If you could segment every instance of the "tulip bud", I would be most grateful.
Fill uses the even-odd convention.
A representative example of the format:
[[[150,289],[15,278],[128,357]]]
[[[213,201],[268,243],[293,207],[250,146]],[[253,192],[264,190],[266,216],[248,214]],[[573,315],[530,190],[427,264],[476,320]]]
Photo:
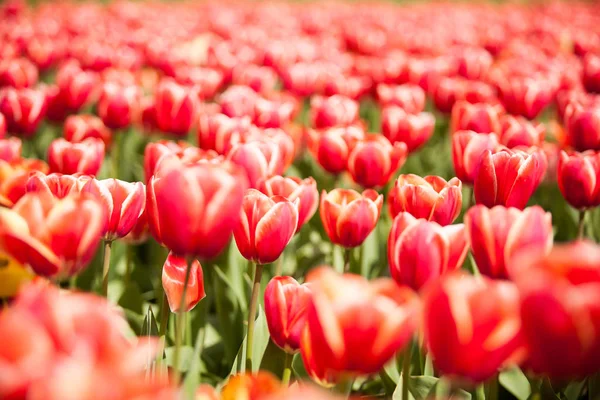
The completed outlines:
[[[28,58],[16,58],[14,59],[5,59],[0,62],[0,87],[6,87],[4,86],[12,87],[16,89],[28,88],[34,86],[38,80],[38,69]]]
[[[405,346],[411,339],[418,323],[419,299],[411,289],[399,286],[389,278],[382,278],[370,282],[361,276],[350,274],[339,275],[330,268],[322,267],[312,271],[306,279],[311,285],[312,297],[306,312],[306,325],[301,340],[301,354],[307,370],[313,379],[323,382],[335,382],[344,376],[371,375],[381,370],[386,362]],[[360,326],[355,323],[359,318],[361,322]]]
[[[104,85],[98,104],[98,114],[106,126],[111,129],[122,129],[128,127],[132,122],[136,120],[138,112],[140,111],[141,96],[139,88],[133,85],[122,86],[112,82],[109,82]]]
[[[443,277],[428,287],[423,296],[424,335],[427,346],[433,360],[435,368],[445,375],[451,376],[477,384],[495,376],[502,366],[519,363],[524,354],[519,311],[519,295],[515,286],[509,282],[492,280],[484,277],[476,277],[457,272]]]
[[[435,125],[435,118],[431,113],[423,112],[416,114],[409,114],[399,107],[393,106],[388,106],[382,109],[381,117],[382,133],[391,143],[402,142],[406,144],[409,153],[415,151],[427,142],[433,134]]]
[[[413,174],[408,174],[399,176],[389,194],[389,205],[390,213],[393,218],[401,212],[408,212],[416,218],[422,218],[427,220],[436,222],[443,226],[451,224],[460,214],[462,206],[462,183],[457,177],[447,181],[440,177],[436,176],[427,176],[423,178]]]
[[[528,207],[521,211],[515,208],[507,208],[503,206],[496,206],[490,209],[481,205],[477,205],[468,210],[465,216],[466,232],[478,270],[482,274],[497,279],[509,279],[508,267],[515,254],[526,249],[536,249],[541,253],[546,253],[550,251],[553,241],[552,215],[543,211],[539,206]]]
[[[528,357],[527,366],[537,374],[561,381],[572,379],[579,379],[594,373],[600,369],[600,289],[600,249],[597,244],[585,241],[578,241],[568,244],[555,246],[549,254],[538,251],[525,252],[514,261],[515,268],[519,264],[518,272],[514,277],[520,292],[521,300],[520,308],[523,334],[528,348]]]
[[[245,170],[251,187],[256,188],[259,182],[275,175],[281,175],[284,171],[284,160],[280,148],[276,143],[264,139],[260,140],[256,139],[246,143],[240,143],[234,146],[228,154],[227,159]]]
[[[484,134],[492,133],[499,134],[501,131],[500,119],[504,111],[501,105],[496,103],[480,103],[472,104],[466,101],[458,101],[452,109],[451,120],[451,132],[467,130]]]
[[[32,137],[35,133],[41,121],[45,115],[47,106],[45,94],[41,90],[4,88],[0,90],[0,112],[5,116],[8,133],[17,134],[27,138]]]
[[[107,128],[99,117],[92,115],[72,115],[67,117],[64,124],[63,133],[66,140],[73,143],[79,143],[88,138],[94,138],[102,140],[106,147],[110,147],[112,139],[112,132]]]
[[[356,142],[349,154],[347,168],[354,181],[366,188],[381,187],[386,185],[393,175],[405,163],[407,156],[407,148],[405,143],[401,142],[397,142],[392,145],[384,136],[376,134],[365,135],[365,138]]]
[[[470,131],[458,131],[452,137],[452,156],[455,174],[463,183],[470,184],[474,182],[478,166],[484,152],[488,150],[494,151],[499,145],[497,136],[494,134],[480,134]]]
[[[316,96],[312,97],[310,103],[311,126],[317,129],[328,128],[336,126],[347,126],[353,124],[359,119],[359,106],[357,102],[349,98],[339,95],[335,95],[330,97]]]
[[[11,137],[6,139],[0,139],[0,160],[2,160],[11,163],[18,160],[21,156],[22,143],[20,139],[15,137]]]
[[[294,353],[299,351],[301,335],[306,323],[306,310],[310,299],[311,293],[309,284],[299,284],[294,278],[285,276],[276,276],[270,281],[265,290],[264,300],[265,308],[265,314],[271,338],[275,344],[288,353]]]
[[[592,151],[587,151],[583,153],[574,153],[568,154],[561,150],[558,164],[557,177],[558,184],[561,192],[566,201],[573,207],[577,209],[583,210],[596,207],[600,205],[600,154]]]
[[[499,135],[501,144],[509,148],[512,148],[520,146],[529,147],[541,145],[544,141],[545,133],[545,128],[544,124],[530,121],[522,117],[517,117],[510,115],[505,115],[500,119],[501,129]]]
[[[529,119],[534,119],[553,101],[557,87],[548,79],[544,79],[528,77],[515,76],[505,77],[499,81],[498,86],[499,96],[502,103],[505,108],[510,114],[521,115]]]
[[[281,196],[286,198],[292,202],[299,200],[298,209],[298,225],[296,230],[296,234],[304,224],[310,220],[318,208],[319,198],[316,181],[311,177],[302,180],[296,177],[290,177],[274,176],[266,180],[261,181],[257,187],[260,191],[270,197],[277,196]]]
[[[221,107],[222,113],[230,117],[248,117],[252,120],[254,117],[254,110],[256,102],[260,96],[253,90],[246,86],[235,85],[230,87],[219,96],[218,103]]]
[[[48,149],[48,158],[51,172],[56,172],[64,174],[74,174],[78,173],[88,175],[96,175],[100,170],[104,157],[104,144],[101,139],[91,138],[86,139],[79,143],[71,143],[64,139],[60,138],[53,140]]]
[[[425,91],[419,86],[412,84],[406,84],[395,86],[393,85],[379,84],[376,88],[377,97],[379,102],[383,108],[391,106],[396,106],[404,110],[408,114],[419,114],[425,109]]]
[[[112,179],[101,180],[91,179],[82,187],[81,192],[94,194],[104,206],[107,218],[103,237],[106,242],[125,237],[131,231],[145,209],[146,194],[144,184],[140,182],[131,183],[111,178]]]
[[[43,193],[28,193],[17,202],[12,209],[0,208],[0,249],[9,254],[22,264],[29,265],[36,274],[49,277],[57,277],[73,276],[83,269],[93,258],[104,227],[105,217],[103,208],[93,196],[82,194],[75,194],[60,200]]]
[[[177,313],[181,305],[184,287],[186,273],[188,267],[186,259],[170,253],[167,258],[163,267],[162,274],[162,284],[171,312]],[[194,260],[191,264],[188,282],[184,304],[184,312],[188,312],[194,308],[199,301],[206,297],[204,286],[203,270],[198,260]]]
[[[582,80],[587,92],[591,92],[600,93],[600,56],[592,53],[588,53],[583,60],[583,78]]]
[[[461,268],[469,248],[463,224],[442,226],[437,223],[415,218],[410,213],[402,212],[395,217],[388,241],[388,259],[391,275],[398,284],[408,286],[415,290],[420,290],[428,283],[437,279],[444,274]]]
[[[331,241],[335,244],[348,248],[356,247],[361,245],[375,228],[380,215],[383,201],[383,196],[370,189],[365,190],[362,194],[350,189],[341,189],[337,188],[330,192],[322,191],[320,203],[320,216],[325,230]]]
[[[11,162],[0,160],[0,205],[7,207],[12,207],[26,192],[26,187],[28,179],[32,172],[39,171],[43,173],[48,173],[48,165],[43,161],[35,159],[18,159]]]
[[[196,117],[197,100],[190,89],[180,85],[171,79],[164,79],[159,83],[155,93],[155,101],[156,121],[159,129],[163,132],[179,136],[186,136],[190,130]]]
[[[156,240],[171,250],[174,254],[184,256],[194,256],[204,259],[210,259],[218,255],[227,245],[234,227],[239,221],[245,191],[248,185],[245,174],[233,165],[226,163],[220,165],[207,163],[187,165],[183,164],[176,168],[159,169],[148,182],[146,209],[150,231]]]
[[[299,198],[294,203],[281,196],[268,197],[256,189],[250,189],[245,193],[240,219],[233,232],[236,244],[240,252],[246,259],[259,264],[267,264],[276,261],[292,238],[298,225],[298,208]]]
[[[600,105],[595,105],[585,106],[577,104],[570,104],[566,107],[564,119],[566,131],[566,144],[573,147],[578,151],[593,150],[600,150]]]
[[[60,199],[64,198],[73,193],[79,193],[83,187],[92,177],[85,175],[65,175],[57,173],[46,174],[38,171],[31,174],[27,181],[26,188],[26,192],[44,192],[57,198]]]
[[[474,196],[477,203],[490,207],[501,205],[523,209],[543,179],[547,166],[545,155],[541,150],[536,150],[531,153],[518,150],[503,149],[494,154],[489,150],[483,153],[474,182]]]
[[[322,132],[310,129],[307,131],[308,135],[308,145],[311,152],[323,169],[333,174],[338,174],[346,171],[349,156],[351,150],[358,141],[364,139],[365,135],[364,129],[359,126],[350,126],[346,127],[338,127],[326,129]]]

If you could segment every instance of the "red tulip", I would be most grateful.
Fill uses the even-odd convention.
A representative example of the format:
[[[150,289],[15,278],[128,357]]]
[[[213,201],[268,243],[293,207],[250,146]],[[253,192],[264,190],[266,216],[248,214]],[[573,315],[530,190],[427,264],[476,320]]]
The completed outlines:
[[[2,160],[10,163],[18,160],[21,156],[22,147],[22,143],[20,139],[15,137],[11,137],[6,139],[0,139],[0,160]]]
[[[322,267],[310,272],[307,280],[311,285],[312,297],[306,313],[306,325],[301,341],[301,354],[307,370],[314,379],[326,382],[335,382],[345,376],[368,375],[376,373],[383,368],[384,364],[406,345],[410,341],[417,326],[418,298],[413,291],[406,287],[400,287],[391,280],[384,278],[369,282],[365,278],[351,274],[340,275],[329,268]]]
[[[271,338],[275,344],[288,353],[294,353],[300,351],[300,341],[302,333],[306,323],[306,312],[311,296],[310,284],[299,284],[294,278],[286,276],[275,276],[267,285],[264,296],[265,314]]]
[[[65,57],[67,42],[66,36],[52,37],[43,35],[39,35],[34,37],[27,43],[26,52],[29,59],[33,61],[40,70],[47,71]]]
[[[0,62],[0,87],[8,86],[9,87],[13,87],[17,89],[26,88],[34,86],[38,80],[38,69],[28,58],[16,58],[14,59],[5,59]]]
[[[450,113],[457,102],[463,100],[472,103],[492,103],[495,99],[495,90],[489,85],[480,81],[470,81],[460,77],[442,77],[431,90],[433,99],[436,107],[440,112],[446,113]]]
[[[521,317],[524,335],[528,350],[527,367],[537,373],[558,380],[578,379],[594,373],[600,369],[600,250],[598,245],[583,240],[568,244],[556,246],[547,254],[537,251],[530,252],[519,257],[514,263],[520,265],[519,272],[515,277],[521,296]]]
[[[0,160],[0,205],[7,207],[12,207],[26,192],[26,187],[28,179],[32,172],[39,171],[43,173],[48,173],[48,165],[43,161],[35,159],[17,159],[11,162]]]
[[[92,115],[72,115],[66,118],[63,129],[64,138],[68,141],[74,143],[79,143],[88,138],[96,138],[102,140],[106,147],[110,147],[112,139],[112,132],[107,128],[99,117]]]
[[[389,194],[389,204],[390,214],[394,217],[401,212],[407,212],[417,218],[421,218],[438,223],[443,226],[451,224],[457,218],[461,211],[462,205],[462,183],[457,177],[447,181],[440,177],[436,176],[427,176],[423,178],[413,174],[407,174],[399,176]]]
[[[322,94],[326,96],[341,95],[350,98],[354,100],[358,100],[370,92],[372,88],[372,79],[367,76],[362,76],[350,75],[342,73],[334,73],[323,81]]]
[[[547,161],[544,153],[540,150],[536,150],[531,153],[518,150],[503,149],[494,154],[489,150],[483,153],[474,182],[474,196],[477,203],[490,207],[501,205],[523,209],[543,178],[547,167]]]
[[[26,188],[26,192],[43,192],[60,199],[64,198],[73,193],[79,193],[83,187],[92,177],[85,175],[65,175],[58,173],[47,174],[38,171],[31,174],[27,181]]]
[[[66,174],[75,174],[77,173],[89,175],[97,175],[104,159],[104,144],[101,139],[91,138],[86,139],[79,143],[71,143],[64,139],[60,138],[53,140],[48,149],[48,158],[51,172],[56,172]]]
[[[588,92],[600,93],[600,55],[591,53],[588,53],[583,60],[583,78],[582,80],[585,87]]]
[[[346,171],[348,160],[351,150],[358,141],[363,139],[366,135],[363,128],[359,126],[350,126],[346,127],[338,127],[326,129],[322,132],[310,129],[307,131],[308,135],[308,145],[311,152],[323,169],[333,174],[338,174]]]
[[[13,257],[22,264],[28,265],[39,275],[53,277],[73,276],[85,267],[93,258],[103,230],[105,218],[104,209],[93,196],[82,194],[75,194],[64,199],[58,199],[43,193],[28,193],[17,202],[12,209],[0,208],[0,249]]]
[[[593,150],[600,150],[600,105],[595,105],[585,106],[578,104],[572,103],[567,106],[565,113],[564,120],[566,131],[566,144],[573,147],[578,151]]]
[[[355,143],[349,155],[347,168],[355,182],[367,188],[380,187],[386,185],[396,171],[403,165],[406,160],[407,154],[407,146],[402,142],[397,142],[392,145],[383,135],[371,134]]]
[[[504,111],[501,105],[496,103],[480,103],[472,104],[466,101],[458,101],[452,109],[451,120],[451,131],[454,132],[466,130],[487,134],[490,133],[500,134],[501,130],[500,120]]]
[[[0,139],[4,139],[6,135],[7,131],[7,126],[6,119],[2,113],[0,113]]]
[[[381,117],[381,130],[384,136],[392,143],[401,142],[405,143],[409,152],[413,152],[422,146],[432,137],[435,126],[435,118],[431,113],[423,112],[416,114],[409,114],[401,108],[394,106],[387,106],[382,110]]]
[[[106,126],[112,129],[122,129],[127,127],[134,121],[135,121],[140,110],[141,97],[140,90],[137,86],[133,85],[124,86],[111,82],[107,82],[104,86],[98,102],[98,114]]]
[[[497,279],[509,279],[508,267],[515,254],[526,249],[536,249],[541,253],[546,253],[550,251],[553,240],[552,215],[543,211],[539,206],[528,207],[523,210],[501,206],[496,206],[490,209],[481,205],[477,205],[468,210],[465,216],[466,232],[479,272],[484,275]],[[513,268],[519,268],[515,264]]]
[[[158,140],[160,141],[148,143],[145,148],[144,155],[144,169],[146,180],[148,182],[155,172],[158,161],[166,154],[176,153],[182,151],[189,146],[189,143],[182,141],[177,142],[166,140]]]
[[[555,85],[547,79],[515,76],[505,77],[499,81],[498,88],[500,100],[505,108],[510,114],[521,115],[529,119],[534,119],[553,101],[556,91]]]
[[[90,193],[97,197],[105,208],[107,218],[103,234],[106,241],[110,241],[124,237],[131,231],[145,209],[146,193],[144,184],[140,182],[131,183],[111,178],[112,179],[100,180],[92,179],[87,182],[81,190],[83,193]]]
[[[545,124],[534,122],[528,120],[523,117],[517,117],[510,115],[505,115],[500,119],[501,129],[499,133],[500,143],[510,148],[521,146],[529,147],[541,145],[544,141],[545,133]]]
[[[138,245],[144,243],[149,239],[150,235],[146,210],[145,208],[144,210],[131,230],[123,239],[124,242],[131,245]]]
[[[221,165],[206,163],[160,168],[148,182],[146,209],[150,231],[156,240],[171,250],[174,254],[182,256],[194,256],[204,259],[210,259],[218,255],[227,245],[234,227],[238,222],[245,191],[248,184],[243,172],[228,163]]]
[[[253,140],[249,142],[237,144],[232,148],[227,157],[232,162],[241,167],[246,171],[250,187],[256,188],[260,181],[276,175],[281,175],[284,171],[284,160],[280,148],[276,143],[266,140]]]
[[[492,55],[485,49],[477,47],[458,47],[455,57],[457,65],[457,71],[459,75],[472,80],[476,80],[485,79],[494,61]]]
[[[290,177],[274,176],[270,178],[262,181],[257,185],[260,191],[270,197],[277,196],[281,196],[286,198],[292,202],[299,200],[298,209],[298,225],[295,233],[298,233],[302,226],[312,218],[318,208],[319,198],[316,181],[311,177],[302,180],[296,177]]]
[[[254,115],[254,124],[260,127],[267,128],[283,128],[289,124],[294,118],[298,109],[298,103],[293,98],[289,99],[285,99],[285,98],[277,100],[258,98],[255,104]]]
[[[230,117],[248,117],[253,120],[254,116],[254,108],[259,96],[254,90],[246,86],[234,85],[225,90],[219,97],[218,102],[221,106],[222,113]]]
[[[394,219],[388,242],[388,259],[391,275],[398,284],[408,286],[415,290],[420,290],[428,283],[437,279],[444,274],[461,268],[469,248],[463,224],[450,225],[443,227],[435,222],[430,222],[423,219],[418,219],[406,212],[401,212]]]
[[[171,79],[164,79],[159,83],[155,93],[155,102],[156,120],[158,128],[163,132],[180,136],[186,136],[190,130],[196,118],[197,104],[197,100],[190,89],[180,85]]]
[[[251,261],[260,264],[272,263],[278,259],[296,231],[298,223],[298,207],[299,199],[293,202],[281,196],[268,196],[255,189],[250,189],[245,193],[240,219],[233,232],[236,244],[242,256]]]
[[[312,97],[310,103],[311,123],[314,128],[319,129],[337,126],[347,126],[356,122],[359,117],[359,106],[357,102],[349,98],[339,95],[335,95],[330,97],[316,96]]]
[[[365,190],[362,194],[350,189],[335,189],[328,193],[322,190],[320,205],[320,214],[323,225],[327,234],[332,242],[346,248],[350,248],[360,246],[368,236],[375,228],[380,215],[383,201],[383,196],[370,189]]]
[[[59,90],[59,104],[71,112],[77,112],[86,105],[96,100],[99,80],[98,75],[92,71],[83,70],[77,61],[71,60],[58,69],[56,80]]]
[[[8,132],[14,134],[20,135],[27,138],[34,135],[41,121],[45,116],[47,104],[45,94],[41,90],[4,88],[0,90],[0,112],[4,115]]]
[[[519,312],[519,295],[515,286],[509,282],[492,280],[484,277],[476,277],[456,272],[446,276],[435,282],[426,289],[423,298],[424,333],[426,342],[435,367],[445,376],[454,377],[462,381],[467,380],[475,384],[482,382],[496,375],[499,369],[506,365],[518,363],[523,356],[523,342]]]
[[[241,137],[249,135],[256,128],[252,123],[251,117],[231,118],[223,114],[218,113],[214,114],[200,115],[198,129],[198,144],[200,148],[207,150],[213,150],[220,154],[227,154],[232,146],[242,141]]]
[[[165,262],[162,271],[162,284],[171,312],[177,313],[181,305],[187,267],[187,262],[185,258],[176,256],[170,252]],[[203,270],[198,260],[194,260],[191,265],[184,304],[184,312],[188,312],[194,308],[206,295],[204,288],[204,283]]]
[[[425,109],[425,91],[419,86],[412,84],[405,84],[396,86],[392,85],[380,84],[376,88],[377,96],[378,100],[382,107],[396,106],[402,109],[409,114],[419,114]]]
[[[600,205],[600,154],[592,151],[587,151],[583,153],[574,153],[568,154],[561,150],[558,166],[557,179],[560,190],[563,196],[572,207],[582,210],[596,207]]]
[[[463,183],[470,184],[474,182],[478,166],[484,152],[488,150],[494,151],[499,145],[497,136],[494,134],[484,135],[486,134],[478,134],[472,131],[458,131],[452,137],[452,155],[454,168],[456,175]]]
[[[292,134],[288,134],[287,131],[280,128],[267,128],[262,130],[258,129],[254,130],[245,138],[246,143],[254,140],[254,139],[270,141],[278,145],[283,162],[283,166],[282,171],[284,171],[292,165],[296,155],[295,143]]]
[[[245,65],[241,64],[233,68],[232,75],[232,83],[235,85],[241,85],[246,86],[259,93],[264,93],[274,89],[276,83],[278,78],[277,75],[273,69],[267,66],[262,66],[250,64]]]

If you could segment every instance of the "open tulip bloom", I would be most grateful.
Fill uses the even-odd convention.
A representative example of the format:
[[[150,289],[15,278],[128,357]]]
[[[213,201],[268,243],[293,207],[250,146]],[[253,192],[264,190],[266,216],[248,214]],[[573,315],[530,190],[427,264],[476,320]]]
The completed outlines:
[[[0,400],[248,400],[441,399],[469,397],[479,400],[600,399],[600,160],[600,3],[592,1],[514,2],[502,5],[423,1],[413,4],[398,2],[185,1],[179,2],[133,1],[48,3],[0,0]]]

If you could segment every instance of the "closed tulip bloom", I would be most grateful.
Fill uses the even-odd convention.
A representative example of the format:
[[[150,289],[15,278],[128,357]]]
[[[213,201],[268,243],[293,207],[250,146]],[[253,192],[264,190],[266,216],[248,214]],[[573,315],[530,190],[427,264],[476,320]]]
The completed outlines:
[[[178,153],[191,145],[187,142],[181,141],[176,142],[167,140],[160,140],[160,141],[148,143],[145,148],[144,153],[144,170],[146,181],[150,179],[155,172],[158,161],[166,154]]]
[[[45,93],[40,90],[32,89],[22,89],[4,88],[0,90],[0,113],[4,114],[8,133],[19,135],[28,138],[34,135],[41,121],[44,117],[47,109],[46,97]]]
[[[178,167],[159,169],[148,183],[146,209],[150,231],[155,239],[179,256],[193,256],[205,259],[215,258],[225,247],[231,236],[234,227],[238,222],[246,188],[248,184],[244,173],[234,166],[227,164],[221,165],[206,163],[188,165],[183,164]]]
[[[424,112],[416,114],[409,114],[400,107],[392,106],[388,106],[382,109],[381,120],[381,129],[382,133],[391,143],[400,142],[404,142],[409,152],[415,151],[427,142],[433,134],[435,125],[435,118],[432,113]]]
[[[596,372],[600,369],[600,250],[597,244],[585,241],[579,241],[568,244],[555,246],[549,254],[534,251],[520,257],[514,262],[522,265],[515,279],[521,295],[521,316],[528,353],[527,367],[538,374],[559,380],[579,379]]]
[[[107,128],[99,117],[92,115],[72,115],[66,118],[63,129],[64,138],[68,141],[74,143],[78,143],[83,141],[88,138],[96,138],[102,140],[107,148],[110,146],[112,139],[112,132]]]
[[[56,77],[56,83],[59,89],[59,103],[70,112],[77,112],[87,104],[93,102],[97,99],[99,79],[98,74],[92,71],[82,69],[78,62],[71,60],[64,64],[58,69]]]
[[[415,293],[407,287],[399,286],[389,278],[382,278],[370,282],[360,276],[352,274],[341,275],[326,267],[322,267],[310,272],[307,280],[311,285],[312,297],[306,313],[306,325],[301,341],[301,352],[304,363],[312,378],[318,381],[334,383],[345,376],[357,376],[374,374],[381,370],[388,360],[410,342],[418,323],[419,300]]]
[[[523,210],[501,206],[496,206],[490,209],[481,205],[477,205],[468,210],[465,216],[466,233],[470,244],[472,253],[480,273],[489,277],[497,279],[508,279],[510,275],[507,269],[515,255],[522,251],[535,249],[541,253],[548,253],[552,247],[553,239],[552,215],[546,212],[539,206],[528,207]],[[515,269],[519,265],[512,264]]]
[[[534,119],[553,101],[556,91],[555,85],[547,79],[517,76],[515,75],[499,80],[498,87],[499,96],[502,103],[505,108],[510,114],[521,115],[529,119]]]
[[[409,114],[417,114],[423,111],[425,107],[425,91],[417,85],[411,84],[396,85],[379,84],[376,88],[377,98],[382,107],[396,106],[404,110]]]
[[[427,176],[423,178],[413,174],[407,174],[399,176],[389,194],[388,200],[389,204],[390,214],[394,217],[401,212],[407,212],[417,218],[422,218],[427,220],[436,222],[443,226],[451,224],[460,214],[462,206],[462,182],[457,178],[453,178],[447,181],[440,177],[436,176]]]
[[[577,209],[583,210],[596,207],[600,205],[600,153],[589,151],[581,153],[568,153],[561,151],[558,163],[557,176],[558,185],[563,196],[568,203],[573,207]]]
[[[268,264],[277,260],[295,233],[298,223],[298,208],[299,198],[292,202],[281,196],[268,196],[255,189],[249,189],[245,194],[240,218],[233,232],[236,244],[241,254],[247,259],[258,264]]]
[[[104,86],[98,102],[98,114],[106,126],[111,129],[122,129],[128,127],[131,123],[135,121],[140,110],[141,96],[140,89],[134,85],[128,85],[124,86],[111,82],[107,82]]]
[[[0,87],[13,87],[17,89],[32,87],[38,82],[38,70],[35,64],[33,64],[28,58],[16,58],[14,59],[7,59],[0,61]]]
[[[311,152],[323,169],[333,174],[338,174],[346,171],[348,160],[351,150],[358,141],[363,139],[366,135],[363,128],[359,126],[349,126],[347,127],[338,127],[326,129],[322,132],[310,129],[308,131],[308,145]]]
[[[444,274],[461,268],[469,248],[463,224],[451,225],[443,227],[436,223],[417,218],[406,212],[402,212],[395,217],[388,239],[388,259],[391,276],[398,284],[408,286],[415,290],[420,290],[428,283],[437,279]]]
[[[363,139],[356,142],[349,155],[347,168],[354,181],[366,188],[380,187],[385,186],[396,172],[405,162],[408,154],[406,144],[402,142],[397,142],[392,145],[383,135],[375,134],[369,134]]]
[[[7,207],[11,207],[27,192],[26,188],[28,180],[31,174],[38,171],[44,173],[48,173],[49,169],[46,163],[37,159],[24,159],[20,158],[11,162],[0,160],[0,205]]]
[[[56,172],[64,174],[78,174],[94,175],[98,174],[104,160],[105,146],[101,139],[91,138],[86,139],[79,143],[75,143],[69,142],[62,138],[54,140],[48,148],[48,159],[51,172]]]
[[[22,143],[20,139],[15,137],[11,137],[4,139],[0,139],[0,160],[2,160],[11,163],[9,162],[17,161],[21,157]]]
[[[83,187],[93,177],[86,175],[66,175],[58,173],[52,173],[47,175],[42,172],[33,172],[27,181],[26,188],[27,192],[44,192],[53,196],[59,199],[61,199],[73,193],[79,193]]]
[[[83,193],[90,193],[98,198],[105,208],[107,218],[103,235],[105,240],[110,241],[124,237],[131,231],[145,209],[146,193],[144,184],[140,182],[131,183],[112,178],[101,180],[92,179],[87,182],[81,190]]]
[[[458,101],[452,109],[451,120],[451,131],[454,132],[468,130],[480,133],[492,133],[499,134],[501,130],[500,119],[504,111],[503,107],[499,104],[481,103],[472,104],[466,101]]]
[[[263,140],[255,140],[245,143],[240,143],[234,146],[228,154],[227,159],[245,170],[251,187],[256,188],[260,181],[271,177],[275,175],[281,175],[284,171],[284,162],[283,155],[279,146],[272,141]]]
[[[596,150],[600,150],[600,105],[595,105],[585,106],[578,104],[569,104],[566,109],[564,119],[566,134],[566,144],[573,147],[576,151]]]
[[[91,261],[94,255],[104,228],[105,216],[103,207],[94,197],[86,194],[80,194],[69,196],[63,199],[58,199],[43,193],[28,193],[17,202],[12,209],[0,208],[0,248],[22,264],[29,265],[36,274],[49,277],[65,277],[75,275]]]
[[[197,104],[197,99],[194,94],[189,88],[180,85],[171,79],[164,79],[159,83],[155,93],[155,101],[156,119],[158,127],[163,132],[179,136],[184,136],[188,134],[196,118]]]
[[[349,98],[339,95],[335,95],[329,97],[317,96],[313,96],[310,103],[311,125],[313,128],[320,129],[338,126],[347,126],[356,122],[359,117],[359,106],[357,102]]]
[[[529,153],[518,150],[503,149],[494,154],[488,149],[482,156],[474,184],[474,196],[477,203],[490,207],[501,205],[523,209],[543,179],[547,166],[545,155],[540,149]]]
[[[310,284],[299,284],[294,278],[287,276],[276,276],[270,281],[266,287],[264,296],[265,314],[271,338],[275,344],[288,353],[294,353],[300,351],[300,341],[302,333],[306,323],[306,312],[311,296]]]
[[[455,173],[458,178],[465,184],[473,184],[478,166],[484,152],[488,150],[494,151],[499,145],[497,136],[494,134],[481,134],[471,131],[458,131],[452,137],[452,156]]]
[[[585,87],[588,92],[600,93],[600,55],[591,53],[588,53],[583,60],[583,75],[582,80]]]
[[[275,196],[282,196],[293,202],[299,199],[298,210],[298,224],[296,233],[300,230],[302,226],[312,218],[318,208],[319,202],[319,195],[316,182],[312,177],[302,179],[295,177],[274,176],[259,183],[258,188],[260,191],[270,197]]]
[[[374,229],[378,221],[380,215],[383,202],[383,195],[379,195],[376,191],[369,189],[365,190],[362,194],[350,189],[341,189],[337,188],[330,192],[322,191],[320,203],[320,216],[325,230],[331,241],[335,244],[348,248],[360,246]]]
[[[545,133],[545,128],[544,124],[538,122],[530,121],[523,117],[509,115],[505,115],[500,119],[501,129],[499,135],[500,143],[508,148],[512,148],[520,146],[528,147],[541,145],[544,141]]]
[[[496,375],[499,369],[506,365],[518,364],[523,356],[523,340],[521,330],[521,321],[519,313],[519,292],[512,282],[494,280],[465,274],[457,271],[440,279],[427,288],[423,297],[424,334],[427,347],[432,357],[434,366],[445,376],[462,381],[478,384]]]
[[[187,262],[185,258],[176,256],[170,252],[163,266],[162,273],[162,285],[166,295],[171,312],[177,313],[182,303],[182,299],[187,267]],[[184,303],[184,313],[192,310],[200,300],[206,297],[204,286],[203,270],[198,260],[194,260],[191,265],[189,274],[189,278]]]

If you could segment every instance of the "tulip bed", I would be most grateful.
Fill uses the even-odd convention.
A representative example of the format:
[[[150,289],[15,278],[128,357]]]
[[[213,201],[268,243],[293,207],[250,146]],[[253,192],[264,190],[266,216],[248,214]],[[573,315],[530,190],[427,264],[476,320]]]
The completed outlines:
[[[32,8],[17,0],[0,5],[0,398],[44,400],[141,399],[238,399],[242,400],[371,398],[410,399],[600,399],[600,225],[600,54],[600,7],[592,3],[560,2],[533,5],[448,3],[120,2],[109,4],[42,4]]]

